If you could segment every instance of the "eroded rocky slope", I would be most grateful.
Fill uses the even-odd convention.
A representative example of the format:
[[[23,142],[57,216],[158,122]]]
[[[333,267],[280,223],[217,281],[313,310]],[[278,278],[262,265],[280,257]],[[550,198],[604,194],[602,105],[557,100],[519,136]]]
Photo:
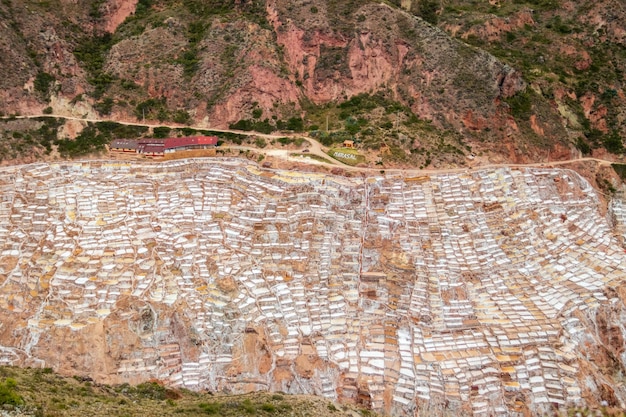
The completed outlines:
[[[448,410],[461,415],[540,415],[556,408],[605,404],[624,408],[626,256],[607,219],[600,215],[595,191],[574,172],[553,169],[491,170],[408,178],[398,177],[346,178],[320,174],[268,171],[236,160],[198,160],[157,164],[97,162],[29,165],[3,169],[0,211],[0,362],[23,366],[49,366],[67,375],[87,375],[101,382],[136,382],[154,378],[172,386],[238,392],[258,390],[310,393],[349,402],[357,402],[391,414]],[[613,219],[619,223],[625,217],[620,204],[613,205]]]
[[[189,0],[69,0],[27,1],[6,0],[0,4],[0,111],[6,114],[53,112],[59,114],[131,120],[168,121],[214,127],[234,126],[256,131],[289,130],[318,132],[330,144],[353,138],[360,147],[377,153],[387,166],[461,165],[465,155],[484,153],[494,161],[523,162],[567,158],[580,154],[623,154],[626,116],[622,74],[626,69],[623,28],[626,17],[618,0],[579,3],[565,0],[533,0],[479,3],[463,0],[443,3],[430,0],[381,2],[344,0],[295,2],[280,0],[213,1]],[[375,106],[362,99],[340,107],[354,97],[374,98]]]

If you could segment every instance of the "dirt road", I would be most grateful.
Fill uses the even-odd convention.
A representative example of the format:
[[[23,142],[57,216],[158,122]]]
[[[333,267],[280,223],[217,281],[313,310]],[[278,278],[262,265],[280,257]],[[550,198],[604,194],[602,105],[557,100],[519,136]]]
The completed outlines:
[[[257,132],[215,128],[203,126],[188,126],[177,124],[171,124],[121,121],[106,119],[85,118],[51,114],[39,114],[35,115],[11,116],[0,117],[0,119],[18,119],[39,118],[43,117],[82,121],[95,123],[108,121],[131,126],[160,127],[167,127],[172,129],[189,128],[199,130],[209,130],[224,133],[233,133],[246,136],[252,136],[270,139],[275,139],[287,137],[303,137],[309,144],[307,153],[329,160],[330,164],[315,159],[295,157],[290,154],[302,152],[298,151],[272,148],[259,148],[235,145],[226,145],[221,148],[228,149],[250,151],[267,156],[271,156],[287,160],[331,167],[339,167],[348,171],[367,172],[371,173],[380,172],[381,168],[356,167],[347,165],[330,157],[326,152],[328,149],[315,139],[303,133],[264,134]],[[589,161],[604,165],[610,165],[613,161],[590,157],[584,157],[575,159],[525,164],[489,164],[470,167],[435,169],[399,169],[395,168],[385,169],[385,173],[402,173],[410,175],[430,174],[463,172],[472,169],[508,167],[512,168],[560,166]]]

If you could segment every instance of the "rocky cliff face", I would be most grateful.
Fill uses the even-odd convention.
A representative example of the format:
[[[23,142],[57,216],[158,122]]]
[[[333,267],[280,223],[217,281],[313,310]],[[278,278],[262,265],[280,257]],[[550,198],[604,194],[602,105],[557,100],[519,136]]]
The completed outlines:
[[[334,27],[335,11],[322,8],[315,13],[314,21],[309,20],[311,5],[296,6],[286,2],[282,4],[268,3],[268,13],[277,36],[277,42],[284,47],[289,68],[303,83],[305,95],[318,104],[344,100],[355,95],[389,88],[398,100],[409,104],[415,114],[428,119],[438,119],[442,124],[450,123],[456,128],[474,128],[473,124],[464,122],[463,118],[469,114],[485,127],[494,127],[504,121],[497,118],[499,100],[513,95],[525,87],[520,74],[491,56],[452,39],[442,31],[413,16],[384,4],[366,4],[353,11],[356,21],[343,22],[349,27],[339,31]],[[291,19],[294,14],[303,20]]]
[[[485,170],[456,175],[351,179],[320,174],[266,171],[230,159],[207,162],[172,162],[160,164],[78,163],[32,165],[3,169],[3,202],[0,208],[0,320],[0,363],[24,366],[49,366],[67,375],[87,375],[98,381],[117,383],[157,379],[171,386],[239,392],[265,390],[315,394],[345,402],[354,402],[395,415],[451,412],[461,415],[542,415],[575,407],[625,407],[626,397],[623,386],[626,256],[588,183],[569,170]],[[618,226],[626,213],[617,202],[610,210]]]

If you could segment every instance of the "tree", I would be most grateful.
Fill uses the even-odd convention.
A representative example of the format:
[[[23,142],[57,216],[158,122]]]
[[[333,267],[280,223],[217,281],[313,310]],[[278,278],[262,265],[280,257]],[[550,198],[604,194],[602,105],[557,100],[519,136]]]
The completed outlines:
[[[420,0],[417,9],[417,15],[427,22],[434,25],[438,24],[438,17],[437,13],[439,8],[439,3],[435,0]]]

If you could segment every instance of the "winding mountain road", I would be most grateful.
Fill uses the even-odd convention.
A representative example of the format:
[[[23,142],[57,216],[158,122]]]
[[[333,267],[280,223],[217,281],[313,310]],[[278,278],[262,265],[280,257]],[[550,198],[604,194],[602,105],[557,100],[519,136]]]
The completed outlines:
[[[128,126],[161,127],[167,127],[173,129],[189,128],[199,130],[208,130],[223,133],[232,133],[247,136],[253,136],[262,138],[273,139],[288,137],[302,137],[311,145],[307,148],[309,155],[315,155],[328,161],[328,163],[310,158],[292,156],[293,153],[301,153],[299,151],[271,148],[259,148],[236,145],[226,145],[221,148],[237,150],[250,151],[267,156],[271,156],[293,161],[333,167],[340,167],[344,170],[366,172],[380,172],[381,168],[358,167],[347,165],[330,157],[326,152],[328,149],[315,139],[305,134],[296,133],[267,134],[251,131],[246,131],[199,126],[187,126],[179,124],[132,122],[107,119],[90,118],[53,114],[37,114],[33,115],[3,116],[0,120],[15,119],[56,118],[94,123],[103,122],[112,122]],[[513,168],[559,166],[582,162],[594,162],[604,166],[611,165],[614,161],[591,157],[583,157],[574,159],[524,164],[488,164],[471,167],[432,169],[411,169],[389,168],[383,170],[389,173],[404,173],[410,175],[430,174],[463,172],[471,169],[508,167]]]

